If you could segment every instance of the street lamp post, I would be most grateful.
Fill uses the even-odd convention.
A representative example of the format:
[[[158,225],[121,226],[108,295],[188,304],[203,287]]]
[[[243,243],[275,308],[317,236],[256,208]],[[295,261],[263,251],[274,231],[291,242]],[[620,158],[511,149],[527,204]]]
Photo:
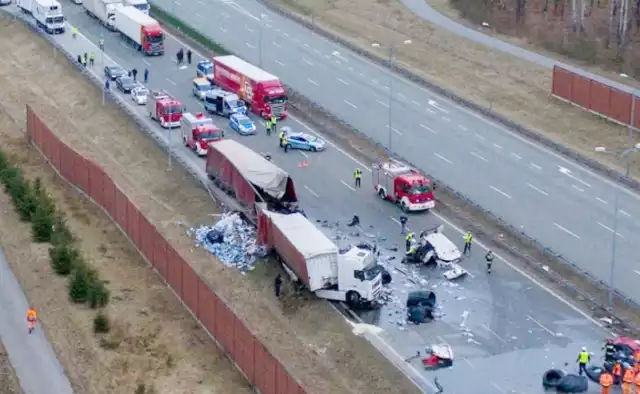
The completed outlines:
[[[617,233],[618,222],[619,204],[621,189],[617,188],[615,196],[614,205],[613,234],[611,253],[611,260],[609,276],[608,302],[611,309],[614,305],[613,301],[614,287],[614,278],[616,261]],[[631,154],[640,151],[640,142],[633,147],[628,148],[618,155],[618,158],[626,160],[626,169],[625,174],[628,179],[630,175]],[[595,151],[599,153],[607,153],[606,147],[595,147]]]
[[[265,22],[266,19],[267,21],[267,15],[265,14],[261,14],[260,17],[259,41],[258,45],[259,55],[259,67],[262,68],[263,58],[263,34]]]
[[[392,148],[392,134],[393,129],[392,124],[393,94],[393,55],[395,47],[394,45],[390,45],[388,49],[389,76],[389,86],[388,109],[388,146],[390,151]],[[381,49],[382,45],[378,43],[373,43],[372,47]],[[410,40],[406,40],[401,44],[408,45],[413,42]]]

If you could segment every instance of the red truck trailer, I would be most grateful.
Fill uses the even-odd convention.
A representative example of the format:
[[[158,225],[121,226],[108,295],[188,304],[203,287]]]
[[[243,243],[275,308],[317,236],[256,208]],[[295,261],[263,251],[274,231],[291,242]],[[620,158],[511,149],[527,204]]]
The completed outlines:
[[[277,77],[233,55],[213,57],[213,81],[215,85],[237,94],[249,106],[251,111],[265,119],[273,114],[280,119],[284,119],[287,115],[287,103],[288,99],[284,88]]]
[[[251,216],[255,219],[255,203],[262,202],[283,207],[288,204],[297,204],[297,199],[293,181],[288,173],[247,147],[233,140],[220,140],[209,144],[206,163],[206,171],[209,178],[220,188],[233,196],[243,205],[249,209]]]

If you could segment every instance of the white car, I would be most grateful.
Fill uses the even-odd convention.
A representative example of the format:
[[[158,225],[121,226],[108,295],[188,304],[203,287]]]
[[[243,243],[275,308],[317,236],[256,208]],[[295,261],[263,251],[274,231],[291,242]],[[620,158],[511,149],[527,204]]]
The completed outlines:
[[[0,0],[0,6],[9,5],[12,3],[12,0]]]
[[[131,97],[134,102],[139,105],[146,105],[149,92],[148,89],[142,86],[139,86],[132,89],[131,93]]]

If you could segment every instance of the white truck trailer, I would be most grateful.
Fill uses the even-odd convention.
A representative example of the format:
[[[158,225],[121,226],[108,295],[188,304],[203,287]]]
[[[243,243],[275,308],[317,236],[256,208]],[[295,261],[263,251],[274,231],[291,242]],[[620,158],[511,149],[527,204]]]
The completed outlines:
[[[122,39],[127,42],[139,51],[143,52],[146,56],[164,54],[164,36],[163,31],[159,23],[155,20],[132,6],[115,7],[115,29],[120,32]]]
[[[19,9],[24,12],[27,13],[31,14],[32,12],[33,2],[35,1],[31,0],[16,0],[16,4]]]
[[[122,6],[122,0],[83,0],[83,7],[88,15],[97,19],[110,30],[115,30],[115,8]]]
[[[39,27],[44,29],[48,34],[64,33],[65,29],[65,19],[63,13],[61,4],[56,0],[33,0],[31,7],[31,12],[35,19]]]
[[[146,0],[124,0],[126,5],[132,6],[147,15],[149,15],[150,6],[148,1]]]

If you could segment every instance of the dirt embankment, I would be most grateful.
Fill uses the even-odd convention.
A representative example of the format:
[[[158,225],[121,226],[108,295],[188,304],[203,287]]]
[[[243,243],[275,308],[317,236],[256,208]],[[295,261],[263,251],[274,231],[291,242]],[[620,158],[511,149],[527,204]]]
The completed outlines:
[[[374,41],[386,46],[401,43],[407,39],[412,39],[412,45],[398,45],[395,52],[398,62],[404,67],[429,81],[493,111],[549,138],[620,171],[624,171],[614,157],[594,153],[594,146],[605,145],[615,150],[628,145],[627,132],[625,128],[615,125],[585,111],[550,97],[551,87],[551,71],[533,64],[469,41],[426,22],[415,15],[397,0],[260,0],[278,5],[304,17],[321,27],[353,43],[363,50],[372,51],[383,60],[387,57],[386,49],[376,50],[370,46]],[[632,176],[640,177],[640,157],[635,155],[632,170]],[[445,0],[428,0],[440,5],[439,9],[446,8]],[[603,73],[609,77],[617,77],[611,73]]]
[[[25,394],[21,388],[18,380],[14,370],[10,363],[6,349],[0,340],[0,394]]]
[[[244,277],[234,270],[226,269],[215,259],[203,250],[195,248],[185,233],[188,228],[212,220],[206,213],[215,213],[217,209],[206,192],[197,186],[187,173],[178,168],[167,170],[166,157],[114,104],[101,107],[99,89],[84,80],[61,56],[45,59],[40,54],[50,53],[51,49],[48,43],[19,24],[5,20],[0,22],[0,51],[6,55],[0,66],[0,102],[11,116],[22,123],[24,116],[24,107],[27,102],[61,139],[80,153],[98,162],[128,196],[203,278],[224,298],[232,304],[237,312],[264,341],[267,346],[294,374],[302,379],[309,392],[357,393],[370,392],[414,393],[418,391],[406,378],[365,340],[352,334],[350,325],[325,302],[311,301],[282,305],[273,297],[272,286],[275,269],[266,267],[258,273]],[[146,285],[130,287],[144,289]],[[101,228],[94,222],[91,227]]]

